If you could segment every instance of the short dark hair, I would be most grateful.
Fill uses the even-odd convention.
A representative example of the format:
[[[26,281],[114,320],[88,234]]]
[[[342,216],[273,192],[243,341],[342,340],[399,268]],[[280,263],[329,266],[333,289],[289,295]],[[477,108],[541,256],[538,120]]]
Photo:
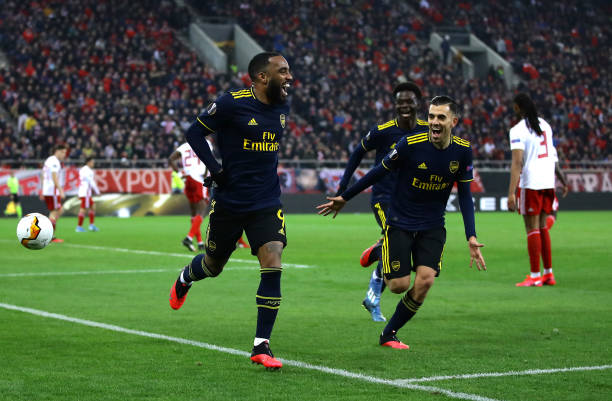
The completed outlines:
[[[85,158],[85,160],[84,164],[86,164],[90,162],[90,161],[95,159],[94,158],[93,156],[89,156]]]
[[[445,95],[441,95],[439,96],[435,96],[435,97],[431,99],[430,104],[438,106],[443,105],[449,105],[450,110],[455,116],[459,117],[460,109],[458,104],[452,97]]]
[[[417,96],[418,100],[422,100],[422,93],[419,87],[415,82],[411,81],[405,81],[407,82],[398,83],[400,84],[396,85],[393,91],[393,96],[396,97],[399,92],[407,91],[411,91],[412,92]]]
[[[277,52],[263,52],[254,56],[249,63],[248,68],[248,73],[252,81],[255,81],[258,73],[262,71],[267,67],[270,62],[269,59],[278,56],[283,56]]]
[[[53,148],[53,153],[60,150],[68,149],[68,146],[64,143],[58,143],[60,144],[56,144]]]

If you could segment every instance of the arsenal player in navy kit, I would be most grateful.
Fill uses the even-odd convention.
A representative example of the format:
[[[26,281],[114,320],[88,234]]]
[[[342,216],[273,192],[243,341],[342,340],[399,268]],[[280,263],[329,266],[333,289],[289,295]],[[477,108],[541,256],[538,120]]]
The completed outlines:
[[[209,169],[211,175],[205,179],[204,185],[214,187],[205,244],[206,253],[197,256],[185,267],[172,287],[170,294],[170,305],[174,310],[181,307],[193,282],[220,275],[243,232],[247,235],[253,255],[257,256],[260,264],[261,279],[256,298],[258,310],[256,331],[251,360],[268,368],[277,369],[283,365],[270,351],[269,341],[281,300],[280,280],[281,276],[281,254],[287,243],[284,217],[280,200],[280,182],[277,174],[278,152],[290,109],[287,103],[288,90],[293,79],[288,62],[281,54],[274,52],[266,52],[256,55],[250,62],[248,71],[253,83],[251,88],[226,92],[200,114],[186,133],[187,140],[194,151]],[[217,132],[217,144],[222,159],[220,165],[213,156],[204,137]]]
[[[470,183],[473,179],[472,152],[469,142],[453,135],[452,128],[457,124],[459,107],[453,99],[447,96],[437,96],[431,100],[428,115],[429,132],[403,137],[394,149],[372,170],[339,196],[328,198],[329,202],[318,206],[319,214],[326,215],[334,212],[334,217],[350,199],[394,170],[398,173],[394,191],[392,195],[383,239],[382,256],[384,279],[391,292],[403,295],[379,339],[379,345],[400,349],[409,348],[396,337],[396,333],[415,315],[442,268],[442,259],[446,235],[444,215],[447,202],[453,186],[457,182],[459,200],[470,256],[470,267],[475,261],[479,271],[486,268],[480,249],[483,245],[478,242],[475,229],[474,210],[470,187]],[[411,271],[415,272],[414,283],[410,289]]]

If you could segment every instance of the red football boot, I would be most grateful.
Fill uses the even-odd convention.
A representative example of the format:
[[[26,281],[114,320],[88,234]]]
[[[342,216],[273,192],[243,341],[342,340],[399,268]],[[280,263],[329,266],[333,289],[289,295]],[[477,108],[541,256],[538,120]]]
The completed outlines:
[[[553,273],[548,273],[550,274],[544,274],[542,277],[542,283],[543,285],[547,285],[554,286],[556,283],[555,277],[554,277]]]
[[[396,333],[397,332],[393,331],[388,335],[381,334],[380,336],[379,343],[381,346],[394,348],[395,349],[409,349],[409,346],[401,342],[396,336]]]
[[[525,280],[523,282],[517,283],[516,284],[517,287],[531,287],[529,286],[541,287],[542,285],[542,277],[539,277],[533,278],[529,275],[527,275]]]
[[[250,358],[254,364],[260,364],[269,369],[275,370],[282,368],[282,362],[274,357],[269,347],[269,342],[265,341],[259,345],[253,347],[252,353]]]
[[[191,287],[191,284],[183,284],[180,280],[180,276],[175,282],[171,288],[169,300],[170,305],[172,309],[177,310],[181,308],[186,298],[187,293]]]
[[[380,241],[378,241],[362,252],[362,254],[360,258],[360,263],[362,267],[367,267],[369,266],[378,260],[379,259],[374,256],[376,255],[372,255],[372,251],[380,244]]]

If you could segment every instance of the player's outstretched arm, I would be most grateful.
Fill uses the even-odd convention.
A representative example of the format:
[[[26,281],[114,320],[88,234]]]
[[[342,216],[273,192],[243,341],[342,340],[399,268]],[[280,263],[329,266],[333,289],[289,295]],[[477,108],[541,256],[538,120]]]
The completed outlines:
[[[366,151],[361,144],[353,151],[346,165],[345,170],[341,179],[337,190],[335,196],[338,196],[344,192],[348,187],[350,180],[361,161],[366,152]]]
[[[482,270],[486,270],[486,264],[481,252],[480,248],[484,247],[484,244],[479,243],[475,236],[471,236],[468,241],[469,248],[470,254],[470,268],[472,268],[474,262],[476,262],[476,265],[479,271]]]
[[[316,207],[319,210],[318,213],[320,215],[326,216],[334,212],[333,219],[337,215],[347,202],[342,196],[338,196],[334,197],[326,197],[329,202],[320,205]]]

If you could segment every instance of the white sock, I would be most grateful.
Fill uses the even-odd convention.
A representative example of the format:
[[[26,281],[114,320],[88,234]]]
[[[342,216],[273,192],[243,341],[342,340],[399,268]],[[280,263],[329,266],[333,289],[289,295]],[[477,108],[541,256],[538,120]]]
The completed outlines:
[[[192,241],[192,237],[188,235],[185,237],[190,241]]]
[[[193,283],[191,282],[187,282],[184,278],[184,272],[180,274],[180,282],[187,285],[191,285]]]
[[[541,277],[541,276],[540,272],[535,273],[531,272],[530,275],[531,273],[531,278],[537,278]]]
[[[545,268],[544,271],[545,276],[547,274],[552,274],[552,268],[548,269]]]
[[[254,346],[257,346],[264,342],[268,342],[269,344],[269,339],[255,337],[254,342]]]

